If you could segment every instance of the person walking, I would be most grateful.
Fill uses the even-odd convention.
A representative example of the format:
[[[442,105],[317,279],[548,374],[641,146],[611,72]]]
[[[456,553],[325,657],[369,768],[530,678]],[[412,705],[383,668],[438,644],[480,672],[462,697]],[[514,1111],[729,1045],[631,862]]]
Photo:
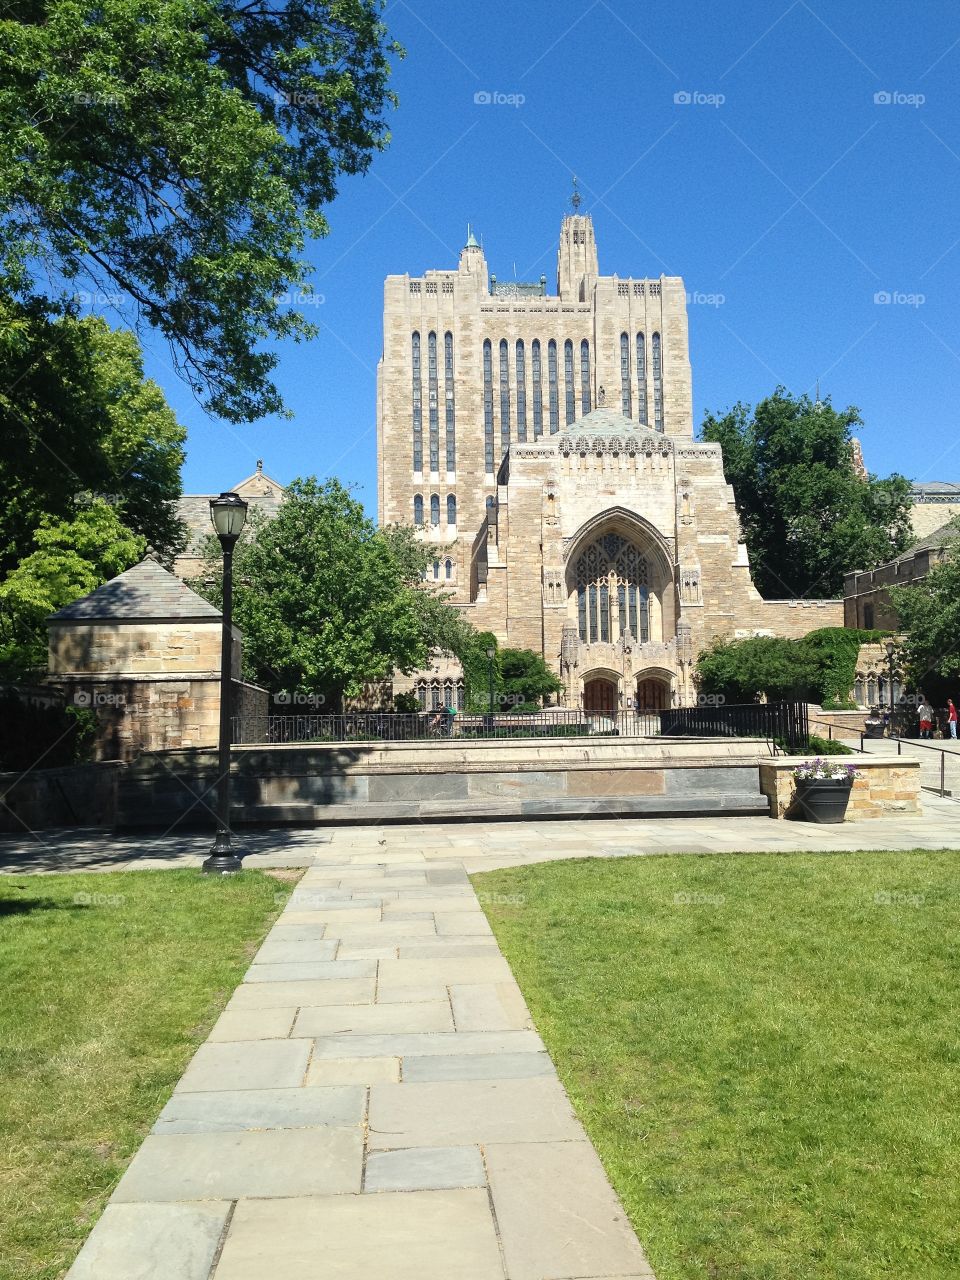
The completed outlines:
[[[947,703],[948,726],[951,739],[957,740],[957,730],[958,712],[952,698],[948,698]]]
[[[928,703],[925,697],[923,697],[919,706],[918,711],[920,734],[920,739],[930,739],[932,736],[933,712],[932,708]]]

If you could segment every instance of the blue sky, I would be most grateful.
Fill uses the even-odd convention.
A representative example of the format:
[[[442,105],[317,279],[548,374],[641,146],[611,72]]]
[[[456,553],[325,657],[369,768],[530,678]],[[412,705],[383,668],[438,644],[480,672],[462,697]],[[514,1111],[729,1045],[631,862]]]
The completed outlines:
[[[468,220],[482,237],[490,267],[501,279],[546,277],[554,291],[556,243],[575,172],[597,232],[602,273],[684,276],[688,293],[696,420],[739,399],[753,403],[780,383],[797,393],[820,385],[836,404],[860,406],[867,466],[881,475],[898,470],[916,480],[960,479],[960,337],[955,299],[960,291],[960,10],[937,0],[911,8],[885,0],[838,3],[743,0],[738,4],[545,0],[475,5],[393,1],[384,20],[408,53],[393,75],[400,108],[391,114],[392,143],[364,177],[347,180],[329,212],[331,235],[310,247],[321,337],[308,345],[283,347],[277,379],[295,419],[235,427],[208,419],[153,345],[147,365],[190,430],[185,491],[217,491],[247,476],[261,456],[268,471],[284,483],[297,474],[338,475],[376,512],[375,369],[381,346],[382,281],[386,274],[455,265]],[[476,102],[476,94],[502,94],[513,102]]]

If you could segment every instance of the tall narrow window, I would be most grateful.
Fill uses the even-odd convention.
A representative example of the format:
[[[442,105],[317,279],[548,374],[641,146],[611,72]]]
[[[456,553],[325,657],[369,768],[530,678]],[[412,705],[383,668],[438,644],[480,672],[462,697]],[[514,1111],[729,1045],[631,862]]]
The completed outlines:
[[[418,473],[423,471],[422,410],[421,340],[419,332],[414,331],[412,335],[412,411],[413,433],[413,470]]]
[[[648,587],[642,586],[638,589],[639,595],[639,627],[638,638],[641,643],[649,643],[649,608]]]
[[[452,577],[452,560],[448,558],[445,561],[445,579],[449,581]]]
[[[591,644],[597,641],[598,630],[597,623],[598,601],[598,588],[596,584],[591,584],[588,589],[589,599],[589,638]]]
[[[430,500],[430,522],[433,527],[438,527],[440,523],[440,499],[438,494],[432,494]]]
[[[632,583],[628,587],[629,615],[629,627],[631,634],[639,637],[637,604],[638,598],[638,589],[636,585]]]
[[[428,400],[429,422],[429,461],[431,473],[437,473],[439,469],[439,438],[438,393],[437,338],[434,332],[428,334]]]
[[[492,474],[494,470],[494,437],[493,414],[492,361],[492,349],[490,339],[483,342],[483,394],[484,416],[484,444],[485,470],[487,474]]]
[[[438,581],[440,577],[440,563],[438,559],[433,560],[433,578]]]
[[[539,439],[543,433],[542,373],[541,360],[541,345],[539,340],[534,340],[531,345],[531,365],[533,396],[533,420],[534,438]]]
[[[625,636],[628,623],[626,601],[626,586],[623,582],[619,582],[617,586],[617,606],[619,630],[619,634],[621,638]]]
[[[551,434],[558,432],[559,428],[558,370],[557,347],[556,341],[551,339],[548,344],[548,373],[549,395],[549,421]]]
[[[638,398],[638,421],[646,426],[648,420],[647,415],[646,359],[645,341],[644,334],[641,332],[637,334],[636,347]]]
[[[414,525],[417,529],[423,527],[424,519],[424,503],[422,495],[417,494],[414,498],[413,502],[414,514]]]
[[[628,334],[623,332],[620,339],[621,391],[621,402],[622,414],[629,419],[632,415],[631,375],[630,366],[630,347]]]
[[[586,596],[586,587],[582,585],[578,587],[578,625],[580,640],[587,641],[587,619]]]
[[[453,357],[453,336],[451,332],[446,332],[444,340],[445,390],[446,469],[448,473],[454,472],[456,463],[455,430],[454,370]]]
[[[527,441],[526,393],[526,371],[525,348],[523,340],[517,340],[516,345],[516,401],[517,437],[518,441]]]
[[[509,350],[507,341],[503,339],[500,343],[499,353],[500,359],[500,413],[501,449],[504,454],[508,450],[510,442],[510,400],[509,377]]]
[[[568,425],[575,421],[575,397],[573,367],[573,343],[569,339],[564,342],[564,375],[565,397],[565,420]]]
[[[450,526],[455,526],[457,522],[457,505],[455,495],[449,494],[447,497],[446,509],[447,513],[447,524]]]
[[[653,333],[651,343],[651,352],[654,406],[654,425],[656,431],[662,432],[664,428],[663,421],[663,398],[661,352],[661,338],[659,333]]]
[[[590,350],[588,340],[584,339],[581,343],[580,351],[581,369],[581,411],[584,416],[590,412],[591,406]]]
[[[610,609],[609,586],[605,583],[600,586],[599,598],[600,610],[600,640],[603,642],[609,642],[610,638]]]

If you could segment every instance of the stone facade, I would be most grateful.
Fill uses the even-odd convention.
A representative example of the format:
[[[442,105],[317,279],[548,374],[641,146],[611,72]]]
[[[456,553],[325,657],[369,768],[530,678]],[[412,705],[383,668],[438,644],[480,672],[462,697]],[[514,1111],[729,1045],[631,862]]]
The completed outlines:
[[[901,556],[872,570],[853,570],[844,576],[844,625],[851,628],[898,630],[899,618],[890,600],[889,587],[911,586],[922,580],[944,557],[958,536],[958,531],[949,522],[907,549]]]
[[[174,561],[174,572],[183,579],[195,578],[200,573],[203,563],[202,551],[205,540],[214,535],[210,512],[210,501],[216,494],[182,495],[177,504],[177,514],[187,528],[187,542],[184,552]],[[247,502],[249,509],[246,533],[253,527],[249,517],[258,511],[268,520],[278,512],[284,493],[283,486],[264,472],[262,460],[258,460],[255,472],[234,486],[230,491],[236,493]]]
[[[595,710],[687,704],[696,700],[692,667],[712,637],[764,633],[797,637],[816,627],[843,624],[839,601],[763,601],[755,588],[719,446],[694,442],[685,286],[679,277],[639,278],[600,275],[592,220],[576,212],[562,220],[556,296],[547,296],[546,282],[499,284],[489,275],[483,251],[470,235],[456,270],[388,277],[385,287],[384,342],[378,385],[379,509],[381,523],[414,521],[436,556],[427,580],[445,591],[478,629],[494,631],[500,643],[540,652],[564,682],[563,703]],[[395,689],[414,687],[435,706],[444,701],[443,686],[458,674],[448,665],[395,683]]]
[[[949,521],[960,515],[960,486],[957,482],[934,481],[914,484],[911,489],[911,498],[912,504],[910,513],[911,523],[917,539],[926,539]]]
[[[220,612],[148,556],[145,560],[48,619],[48,680],[63,689],[69,704],[94,710],[99,722],[94,754],[102,760],[133,758],[142,751],[212,745],[218,742],[222,624]],[[235,627],[231,659],[235,712],[249,719],[266,715],[267,692],[241,683],[241,635]]]

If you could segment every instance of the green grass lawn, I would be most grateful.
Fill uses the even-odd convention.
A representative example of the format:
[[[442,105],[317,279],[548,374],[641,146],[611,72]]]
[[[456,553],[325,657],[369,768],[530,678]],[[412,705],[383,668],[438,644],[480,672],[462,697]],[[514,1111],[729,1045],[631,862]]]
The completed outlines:
[[[474,882],[553,1059],[661,1280],[955,1280],[960,1274],[960,854],[918,851],[909,853],[654,857],[552,863],[477,875]]]
[[[185,870],[0,878],[0,1276],[5,1280],[54,1280],[65,1272],[183,1069],[247,967],[252,954],[292,886],[257,871],[220,879]]]

